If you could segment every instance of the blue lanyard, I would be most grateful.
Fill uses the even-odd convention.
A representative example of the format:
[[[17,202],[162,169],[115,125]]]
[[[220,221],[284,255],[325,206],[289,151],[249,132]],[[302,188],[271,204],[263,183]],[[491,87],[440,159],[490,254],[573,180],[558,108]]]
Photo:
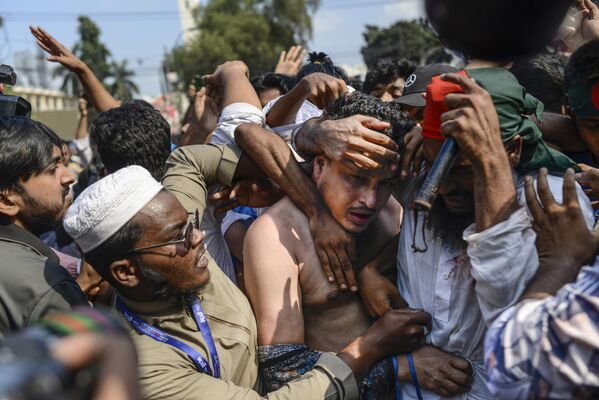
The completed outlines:
[[[194,298],[191,303],[191,306],[196,323],[208,348],[214,369],[214,374],[208,362],[200,353],[190,346],[165,333],[161,330],[149,324],[127,309],[119,297],[117,300],[117,306],[126,319],[135,330],[159,342],[168,344],[186,353],[192,360],[200,372],[211,375],[216,378],[220,378],[220,362],[212,334],[204,312],[198,299]]]

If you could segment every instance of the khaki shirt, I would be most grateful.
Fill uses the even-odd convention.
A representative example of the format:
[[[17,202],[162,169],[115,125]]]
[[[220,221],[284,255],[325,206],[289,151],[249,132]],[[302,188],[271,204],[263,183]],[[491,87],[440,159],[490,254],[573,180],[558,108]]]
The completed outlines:
[[[254,315],[248,300],[210,258],[209,264],[210,280],[201,290],[199,296],[213,335],[221,364],[221,380],[198,372],[193,362],[185,353],[167,344],[158,342],[130,328],[138,351],[140,368],[140,382],[145,398],[178,400],[189,399],[260,399],[261,382],[257,354],[257,329]],[[207,185],[218,179],[222,184],[230,185],[233,179],[240,152],[238,148],[226,146],[198,145],[176,149],[167,162],[168,170],[163,180],[163,185],[174,193],[188,210],[198,209],[201,215],[206,206]],[[356,381],[349,367],[335,355],[327,353],[322,355],[315,367],[300,378],[267,395],[267,399],[357,399],[359,395]],[[130,310],[146,321],[197,350],[209,361],[209,354],[207,347],[192,315],[181,305],[163,300],[143,303],[122,299]]]

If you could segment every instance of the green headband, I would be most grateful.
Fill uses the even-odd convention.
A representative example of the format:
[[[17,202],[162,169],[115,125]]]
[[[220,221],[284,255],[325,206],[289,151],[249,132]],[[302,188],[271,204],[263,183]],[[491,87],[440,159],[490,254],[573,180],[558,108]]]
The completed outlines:
[[[507,70],[500,68],[467,69],[468,75],[472,78],[491,95],[499,119],[502,139],[505,144],[518,135],[522,138],[522,150],[519,163],[516,169],[520,174],[526,174],[537,171],[544,166],[553,174],[563,174],[569,167],[579,172],[579,167],[570,159],[562,153],[548,147],[542,138],[541,132],[534,122],[525,116],[534,114],[540,120],[543,110],[543,104],[538,100],[526,92],[513,75]]]
[[[568,91],[569,104],[572,111],[577,117],[594,117],[599,116],[599,80],[595,80],[573,86]]]

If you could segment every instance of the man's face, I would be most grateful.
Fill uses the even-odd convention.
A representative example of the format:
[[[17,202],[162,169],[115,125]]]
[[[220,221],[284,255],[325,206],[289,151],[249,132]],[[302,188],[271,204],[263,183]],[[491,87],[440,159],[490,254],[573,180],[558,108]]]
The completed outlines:
[[[141,251],[137,256],[137,263],[142,272],[140,280],[149,286],[153,286],[156,291],[165,296],[193,294],[209,279],[208,261],[203,241],[204,237],[200,231],[194,229],[191,247],[185,254],[177,251],[177,245],[173,244],[148,250]],[[142,229],[143,234],[135,245],[136,248],[173,241],[182,238],[188,223],[188,215],[175,196],[163,190],[134,217]]]
[[[458,154],[453,166],[446,178],[439,187],[439,195],[449,213],[457,215],[466,215],[474,213],[474,183],[472,165],[466,160]],[[424,138],[423,145],[423,149],[425,164],[427,171],[431,168],[438,154],[443,142],[439,140]]]
[[[279,88],[267,88],[259,93],[258,96],[262,107],[266,106],[266,104],[272,100],[276,99],[278,97],[282,94]]]
[[[19,194],[21,204],[17,220],[25,229],[37,235],[52,230],[63,217],[72,202],[72,196],[70,192],[70,186],[76,179],[65,165],[65,161],[60,149],[54,145],[51,162],[45,167],[41,173],[32,176],[25,182],[21,183],[22,193]]]
[[[318,156],[314,162],[314,178],[325,203],[336,221],[347,231],[353,233],[360,233],[365,231],[384,206],[391,195],[394,183],[397,177],[397,171],[391,171],[390,167],[374,171],[368,171],[357,167],[350,163],[333,161],[323,156]]]
[[[578,118],[575,119],[577,128],[579,132],[581,138],[585,143],[593,155],[595,160],[599,160],[599,117],[594,117]]]
[[[400,77],[395,80],[386,84],[378,84],[373,91],[369,94],[380,99],[385,102],[393,101],[392,100],[402,96],[405,85],[405,79]]]

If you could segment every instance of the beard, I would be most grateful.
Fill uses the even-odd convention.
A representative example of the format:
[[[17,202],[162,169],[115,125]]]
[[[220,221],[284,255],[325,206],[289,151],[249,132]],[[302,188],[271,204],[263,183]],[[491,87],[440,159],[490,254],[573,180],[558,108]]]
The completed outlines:
[[[21,214],[20,218],[27,230],[37,236],[55,229],[59,224],[64,216],[69,205],[65,200],[70,191],[68,187],[63,190],[62,199],[62,204],[51,205],[40,201],[31,196],[24,190],[20,194],[26,207]]]
[[[173,288],[162,275],[162,274],[149,266],[138,260],[138,264],[140,269],[141,278],[145,284],[154,289],[154,297],[165,299],[168,298],[175,298],[179,304],[185,304],[188,298],[197,297],[201,288],[203,285],[197,287],[181,289],[179,288]]]
[[[441,196],[438,196],[428,214],[427,223],[427,227],[431,232],[434,238],[440,241],[448,250],[453,251],[462,250],[467,247],[467,243],[463,239],[463,233],[465,229],[475,221],[474,210],[470,213],[461,215],[452,213],[447,209]]]

